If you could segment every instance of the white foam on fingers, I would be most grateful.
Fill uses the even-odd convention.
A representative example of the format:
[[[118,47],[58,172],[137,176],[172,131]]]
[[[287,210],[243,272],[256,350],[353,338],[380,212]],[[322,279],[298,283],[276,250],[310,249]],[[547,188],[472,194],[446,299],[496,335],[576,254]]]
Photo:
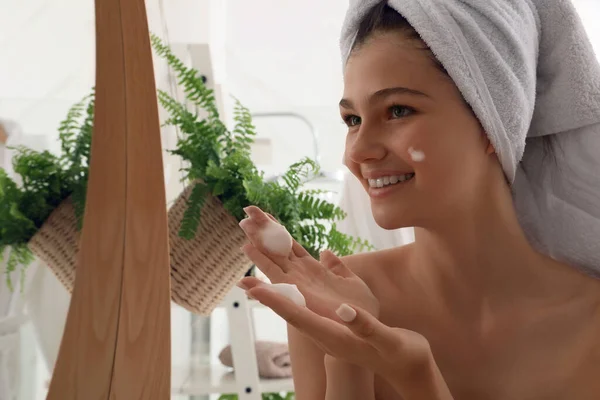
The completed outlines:
[[[260,233],[260,239],[262,244],[266,250],[273,254],[281,256],[288,256],[291,252],[293,241],[291,236],[284,226],[274,221],[270,220],[262,229]]]
[[[306,302],[304,297],[295,284],[278,283],[276,284],[270,284],[268,287],[279,294],[286,297],[292,301],[296,304],[302,307],[306,307]]]

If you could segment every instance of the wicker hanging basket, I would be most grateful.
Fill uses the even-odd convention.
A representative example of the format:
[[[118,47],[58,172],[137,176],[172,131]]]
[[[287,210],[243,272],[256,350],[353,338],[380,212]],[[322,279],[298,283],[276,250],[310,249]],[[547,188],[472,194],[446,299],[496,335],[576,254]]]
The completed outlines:
[[[203,207],[199,226],[194,239],[188,240],[179,236],[179,229],[193,186],[188,186],[171,207],[168,213],[171,265],[171,294],[173,301],[192,312],[202,315],[209,315],[244,274],[253,264],[240,249],[247,240],[236,219],[224,209],[220,201],[212,196],[208,196]]]
[[[168,212],[171,271],[171,297],[174,302],[194,313],[206,316],[209,315],[236,283],[253,264],[239,249],[247,240],[236,219],[224,209],[219,200],[212,196],[207,198],[203,208],[199,226],[195,238],[191,240],[181,238],[178,233],[193,184],[182,192]],[[74,286],[76,262],[80,235],[73,205],[70,199],[66,199],[53,212],[29,243],[29,249],[48,265],[63,285],[71,292]]]

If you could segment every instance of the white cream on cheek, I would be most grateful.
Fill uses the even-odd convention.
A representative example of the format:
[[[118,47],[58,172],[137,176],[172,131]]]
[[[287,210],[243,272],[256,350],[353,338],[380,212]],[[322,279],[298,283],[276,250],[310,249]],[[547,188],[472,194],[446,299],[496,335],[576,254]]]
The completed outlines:
[[[270,220],[262,229],[260,233],[260,239],[266,250],[273,254],[281,256],[287,256],[291,252],[292,246],[292,237],[284,226],[274,221]]]
[[[296,304],[305,308],[306,302],[304,297],[295,284],[277,283],[279,284],[269,284],[268,287],[270,290],[274,291],[283,296],[286,297]]]
[[[408,150],[412,160],[416,162],[421,162],[425,159],[425,155],[424,152],[417,150],[416,150],[412,147],[411,146]]]

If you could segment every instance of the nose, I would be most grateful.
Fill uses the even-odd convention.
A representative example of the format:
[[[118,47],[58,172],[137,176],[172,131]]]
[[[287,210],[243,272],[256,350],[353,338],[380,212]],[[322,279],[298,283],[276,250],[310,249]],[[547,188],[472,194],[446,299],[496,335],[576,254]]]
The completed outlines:
[[[376,130],[368,127],[367,125],[362,124],[357,132],[349,133],[346,138],[346,147],[345,152],[347,161],[359,164],[382,160],[386,156],[387,152],[386,148]]]

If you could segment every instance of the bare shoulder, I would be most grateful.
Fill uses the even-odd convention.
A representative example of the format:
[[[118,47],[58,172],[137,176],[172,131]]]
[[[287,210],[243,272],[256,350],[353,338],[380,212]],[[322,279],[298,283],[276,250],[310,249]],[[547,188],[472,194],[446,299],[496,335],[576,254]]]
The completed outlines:
[[[390,273],[404,265],[410,245],[406,245],[389,249],[371,252],[359,253],[347,256],[341,258],[345,265],[350,269],[370,286],[380,280],[388,278]]]

